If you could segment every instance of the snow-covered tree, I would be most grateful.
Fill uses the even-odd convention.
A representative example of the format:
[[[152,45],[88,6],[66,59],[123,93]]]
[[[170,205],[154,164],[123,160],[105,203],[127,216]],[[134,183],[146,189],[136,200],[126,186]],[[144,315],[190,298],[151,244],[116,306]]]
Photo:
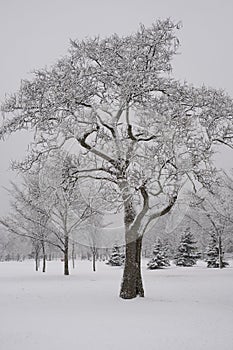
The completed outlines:
[[[150,261],[149,261],[147,265],[148,269],[154,270],[152,269],[157,269],[169,266],[170,264],[167,254],[167,248],[162,242],[159,238],[153,248],[152,257]]]
[[[1,227],[0,230],[0,261],[4,261],[8,257],[12,260],[22,261],[27,255],[31,248],[30,242],[28,242],[28,240],[21,237],[18,237],[13,234],[9,233],[8,231]]]
[[[26,175],[22,177],[22,185],[19,186],[14,183],[11,184],[11,188],[7,190],[10,195],[10,203],[11,209],[10,214],[3,218],[0,218],[0,224],[10,233],[23,237],[29,238],[33,247],[36,269],[38,272],[40,255],[42,253],[43,264],[42,271],[45,272],[46,268],[46,243],[50,242],[49,237],[48,223],[49,217],[42,203],[41,190],[38,179],[38,173],[36,174]]]
[[[188,216],[195,226],[202,231],[202,238],[205,248],[209,239],[211,245],[216,243],[218,246],[217,250],[220,252],[219,257],[220,261],[219,265],[220,269],[222,265],[221,260],[221,256],[222,246],[227,247],[227,244],[232,240],[233,218],[233,192],[232,179],[228,174],[224,174],[219,180],[217,185],[213,185],[210,193],[203,189],[197,193],[192,195],[192,204]]]
[[[196,242],[191,232],[190,233],[190,229],[186,229],[186,231],[181,235],[181,239],[179,245],[177,249],[177,252],[175,256],[174,261],[177,266],[191,266],[195,265],[197,261],[200,257],[200,255],[197,251]]]
[[[92,255],[92,268],[95,273],[96,270],[96,261],[98,254],[98,249],[103,246],[102,245],[101,228],[102,228],[103,216],[99,214],[95,213],[94,213],[86,220],[84,230],[85,239],[87,242],[89,248],[90,248]]]
[[[30,238],[32,242],[36,264],[36,270],[38,270],[40,252],[42,252],[43,260],[43,272],[45,272],[46,256],[45,244],[49,244],[57,248],[63,253],[64,269],[64,274],[69,276],[69,245],[73,238],[73,233],[90,215],[90,207],[88,203],[84,202],[80,194],[77,181],[74,183],[64,180],[63,175],[65,156],[61,157],[60,153],[56,152],[53,156],[46,160],[48,162],[43,164],[43,168],[35,172],[26,173],[23,177],[22,182],[22,188],[12,183],[12,189],[9,191],[11,195],[11,213],[4,218],[0,218],[0,224],[4,226],[8,231],[19,236]]]
[[[212,234],[211,237],[211,241],[210,239],[209,244],[206,250],[206,257],[205,261],[207,262],[207,267],[210,268],[223,268],[227,266],[228,264],[227,262],[223,260],[224,258],[224,253],[222,247],[221,237],[220,236],[216,237],[216,235]]]
[[[22,129],[33,129],[35,133],[30,155],[23,164],[24,168],[28,169],[40,158],[57,148],[65,147],[68,142],[72,141],[77,144],[78,162],[70,162],[70,176],[83,177],[103,183],[113,203],[124,211],[126,258],[120,297],[127,299],[144,295],[141,273],[141,255],[142,237],[155,219],[168,213],[177,201],[181,189],[185,181],[192,183],[198,181],[208,188],[213,176],[213,170],[211,160],[213,146],[218,143],[232,145],[233,134],[232,119],[233,104],[231,99],[222,91],[204,87],[198,88],[174,80],[171,76],[171,61],[178,48],[177,30],[180,26],[167,19],[158,21],[148,28],[142,25],[136,33],[122,37],[115,34],[107,38],[102,39],[98,37],[79,41],[72,41],[68,55],[61,59],[49,69],[42,69],[35,72],[34,80],[23,81],[19,91],[4,102],[2,108],[5,118],[0,131],[0,138]]]
[[[116,244],[115,244],[112,249],[112,251],[108,261],[107,264],[113,266],[122,266],[124,264],[125,256],[122,250],[122,247],[120,247]]]

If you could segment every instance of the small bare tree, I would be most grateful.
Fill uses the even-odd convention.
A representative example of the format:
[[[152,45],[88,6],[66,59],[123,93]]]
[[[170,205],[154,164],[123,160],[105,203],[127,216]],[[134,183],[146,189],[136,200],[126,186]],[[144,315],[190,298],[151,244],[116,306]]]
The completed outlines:
[[[223,241],[227,237],[232,236],[233,218],[232,212],[233,208],[233,191],[228,192],[231,187],[231,181],[230,177],[223,176],[222,182],[217,185],[212,186],[212,189],[211,193],[204,190],[203,189],[197,193],[192,195],[193,198],[190,212],[187,215],[196,226],[200,228],[203,232],[205,234],[215,241],[218,247],[218,265],[220,269],[224,267],[223,258],[223,247],[222,249]]]
[[[11,197],[10,203],[11,207],[11,214],[4,218],[0,218],[0,223],[10,232],[20,236],[30,238],[31,240],[34,252],[36,267],[37,272],[39,268],[40,251],[42,254],[43,264],[42,271],[45,272],[46,268],[46,251],[45,246],[46,242],[49,242],[48,233],[48,214],[41,202],[41,190],[38,181],[38,176],[34,174],[29,176],[23,177],[22,182],[22,189],[14,183],[11,184],[11,189],[7,189]]]

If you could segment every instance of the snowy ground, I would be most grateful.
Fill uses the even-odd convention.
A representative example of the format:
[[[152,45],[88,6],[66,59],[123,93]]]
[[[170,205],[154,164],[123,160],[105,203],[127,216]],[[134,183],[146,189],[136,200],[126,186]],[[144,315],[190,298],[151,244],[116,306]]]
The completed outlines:
[[[33,267],[33,262],[17,262],[0,263],[0,350],[66,350],[70,349],[81,350],[95,349],[100,350],[136,350],[140,349],[157,350],[233,350],[233,267],[221,270],[205,268],[201,265],[191,268],[184,268],[172,267],[165,270],[150,271],[143,268],[143,272],[146,292],[146,298],[139,298],[125,301],[118,298],[118,294],[122,272],[122,268],[114,268],[98,262],[97,273],[91,272],[91,263],[78,261],[77,266],[70,276],[62,276],[62,262],[48,262],[48,273],[34,272]]]

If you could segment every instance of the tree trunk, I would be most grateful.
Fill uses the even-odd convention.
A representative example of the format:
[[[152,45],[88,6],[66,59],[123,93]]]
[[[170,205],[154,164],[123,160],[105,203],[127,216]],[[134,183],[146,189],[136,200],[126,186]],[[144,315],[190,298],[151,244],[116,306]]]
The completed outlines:
[[[40,248],[38,243],[36,243],[35,246],[34,250],[35,252],[35,267],[36,271],[39,271],[40,261],[39,252],[40,254]]]
[[[39,253],[37,252],[35,252],[35,267],[36,271],[39,271],[39,267],[40,263]]]
[[[44,241],[41,242],[42,250],[42,257],[43,261],[42,272],[45,272],[46,270],[46,254]]]
[[[93,255],[92,253],[92,264],[93,270],[95,273],[96,269],[96,252],[95,247],[92,251]]]
[[[137,296],[144,297],[144,292],[142,279],[141,272],[141,255],[142,237],[137,239],[126,244],[126,248],[125,265],[124,269],[122,285],[121,286],[120,297],[124,299],[131,299],[137,297]]]
[[[144,291],[142,278],[141,271],[141,264],[142,246],[142,236],[141,236],[137,238],[136,245],[136,254],[137,272],[136,289],[137,293],[140,297],[144,297]]]
[[[130,224],[134,221],[135,213],[132,202],[127,198],[124,202],[124,209],[125,213],[124,220],[126,233],[125,235],[126,245],[125,260],[125,264],[122,283],[120,293],[120,297],[124,299],[131,299],[137,297],[137,296],[144,297],[144,292],[142,279],[141,274],[141,255],[142,241],[142,237],[138,237],[138,233],[130,231]]]
[[[64,275],[69,275],[69,240],[68,235],[65,236],[64,247]]]

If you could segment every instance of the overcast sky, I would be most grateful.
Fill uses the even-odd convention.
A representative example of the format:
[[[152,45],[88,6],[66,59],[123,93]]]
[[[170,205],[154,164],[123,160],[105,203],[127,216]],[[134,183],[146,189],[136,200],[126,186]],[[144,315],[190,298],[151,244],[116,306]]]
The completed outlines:
[[[175,21],[182,21],[183,27],[179,34],[181,44],[180,53],[174,60],[174,77],[199,85],[203,84],[217,88],[224,88],[233,98],[233,75],[232,71],[233,57],[233,0],[227,0],[0,0],[0,41],[1,45],[0,66],[0,100],[2,101],[6,93],[14,92],[19,87],[20,79],[30,78],[30,73],[33,69],[48,66],[66,53],[69,43],[69,39],[81,38],[98,35],[106,36],[115,32],[121,35],[129,34],[135,31],[140,23],[149,25],[158,18],[165,18],[170,17]],[[0,215],[7,210],[7,197],[1,186],[8,186],[8,179],[12,176],[8,170],[11,159],[18,159],[22,157],[26,149],[28,139],[23,135],[14,135],[6,142],[0,142]],[[231,152],[226,150],[218,158],[218,165],[230,168],[233,156]]]

